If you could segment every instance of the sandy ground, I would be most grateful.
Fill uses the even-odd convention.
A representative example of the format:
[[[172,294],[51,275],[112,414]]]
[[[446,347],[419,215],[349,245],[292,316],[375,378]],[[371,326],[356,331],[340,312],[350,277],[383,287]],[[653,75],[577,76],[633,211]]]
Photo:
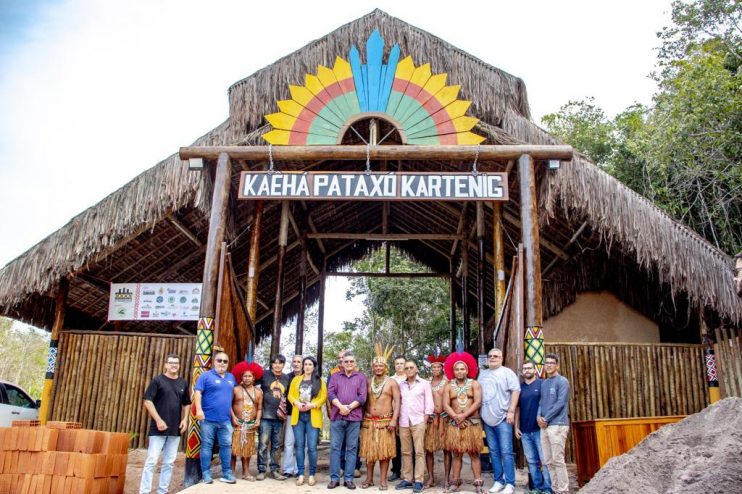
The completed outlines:
[[[306,485],[299,487],[295,485],[295,479],[289,479],[285,481],[267,480],[250,482],[239,479],[242,475],[241,468],[238,463],[237,483],[233,485],[224,484],[217,480],[221,475],[217,457],[212,470],[212,476],[216,481],[211,485],[199,484],[183,490],[183,479],[185,459],[183,453],[178,453],[170,486],[170,493],[180,492],[191,494],[245,493],[256,494],[278,494],[282,492],[294,494],[328,492],[326,486],[329,481],[328,444],[322,444],[319,449],[317,484],[312,487]],[[143,465],[146,458],[146,449],[130,450],[125,494],[137,494]],[[466,457],[462,474],[464,482],[460,492],[475,492],[471,483],[473,478]],[[527,492],[527,470],[516,470],[516,493]],[[357,493],[365,492],[374,493],[378,492],[378,464],[375,473],[375,486],[364,491],[359,487],[366,474],[364,462],[361,479],[356,479]],[[577,491],[576,471],[574,465],[568,465],[572,493]],[[442,480],[443,462],[440,452],[436,458],[436,477]],[[483,474],[486,489],[492,486],[492,474]],[[250,465],[251,475],[257,475],[257,459],[253,458]],[[431,494],[443,494],[443,488],[440,486],[425,490]],[[340,486],[334,492],[341,494],[349,492],[345,487]],[[391,482],[388,493],[394,493],[395,482]],[[156,473],[153,483],[155,492],[158,478]],[[411,490],[401,491],[412,494]]]
[[[586,494],[619,493],[640,493],[644,494],[675,493],[742,493],[742,398],[731,398],[724,399],[677,423],[666,425],[648,436],[627,453],[610,459],[581,492]]]

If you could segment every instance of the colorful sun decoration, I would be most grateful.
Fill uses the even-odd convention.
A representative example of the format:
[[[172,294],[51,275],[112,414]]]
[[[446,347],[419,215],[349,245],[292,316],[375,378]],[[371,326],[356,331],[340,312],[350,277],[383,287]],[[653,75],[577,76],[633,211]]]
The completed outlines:
[[[392,46],[385,65],[383,59],[385,44],[378,30],[374,30],[366,44],[366,64],[361,63],[359,51],[354,45],[349,53],[350,63],[338,56],[332,69],[319,65],[316,75],[306,74],[304,86],[289,85],[291,99],[278,101],[279,112],[265,116],[274,129],[263,136],[266,141],[274,145],[329,145],[340,144],[345,131],[353,122],[376,116],[394,124],[407,144],[422,145],[477,145],[486,139],[470,131],[479,120],[465,114],[472,102],[457,99],[460,85],[446,86],[447,73],[432,75],[429,63],[416,67],[410,56],[400,60],[399,44]]]

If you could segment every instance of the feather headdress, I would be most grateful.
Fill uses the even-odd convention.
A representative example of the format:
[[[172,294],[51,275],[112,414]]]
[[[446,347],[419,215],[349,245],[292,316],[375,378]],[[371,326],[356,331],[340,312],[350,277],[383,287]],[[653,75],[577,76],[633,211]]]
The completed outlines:
[[[372,361],[373,364],[377,363],[381,363],[388,367],[388,360],[392,353],[394,349],[394,345],[388,346],[387,345],[386,350],[381,343],[378,342],[374,344],[375,355]]]
[[[250,371],[253,375],[254,379],[256,382],[262,378],[264,372],[261,366],[254,361],[253,345],[250,342],[245,360],[238,363],[233,367],[232,372],[238,384],[242,381],[242,377],[246,371]]]
[[[477,360],[470,354],[464,351],[460,333],[459,333],[456,352],[452,352],[444,361],[444,369],[446,376],[449,380],[455,379],[454,370],[455,365],[460,362],[465,364],[467,368],[467,376],[472,379],[476,379],[478,372]]]

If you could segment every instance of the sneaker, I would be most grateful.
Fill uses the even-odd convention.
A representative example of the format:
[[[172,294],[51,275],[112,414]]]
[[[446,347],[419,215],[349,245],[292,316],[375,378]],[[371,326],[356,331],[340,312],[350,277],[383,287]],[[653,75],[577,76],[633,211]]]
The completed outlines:
[[[388,481],[392,482],[400,479],[400,475],[397,473],[396,472],[392,472],[388,477]]]
[[[406,480],[402,480],[396,485],[395,489],[398,490],[408,489],[413,488],[413,484],[410,482]]]
[[[236,480],[234,476],[230,475],[231,476],[224,476],[219,479],[220,481],[221,482],[229,484],[235,484],[236,482]]]
[[[510,484],[506,484],[502,490],[501,489],[500,494],[513,494],[514,492],[514,486]]]
[[[259,472],[256,478],[257,481],[261,481],[265,479],[266,477],[266,476],[265,472]]]
[[[361,477],[361,473],[360,469],[355,469],[354,472],[354,478],[359,478]]]
[[[270,475],[270,476],[272,479],[281,481],[286,480],[286,476],[285,476],[281,474],[276,471],[272,471]]]
[[[213,480],[210,475],[204,475],[202,479],[202,482],[205,484],[212,484],[213,482]]]
[[[499,481],[496,481],[493,486],[489,489],[489,493],[496,493],[501,491],[505,488],[505,484],[500,483]]]
[[[418,493],[422,492],[423,488],[423,484],[420,482],[415,482],[413,487],[413,491],[414,493]]]

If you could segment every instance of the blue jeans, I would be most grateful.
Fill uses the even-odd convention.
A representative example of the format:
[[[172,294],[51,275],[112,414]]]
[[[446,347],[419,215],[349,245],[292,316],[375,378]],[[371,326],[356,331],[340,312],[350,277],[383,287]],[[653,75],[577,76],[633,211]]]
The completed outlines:
[[[331,481],[340,481],[341,457],[341,451],[344,440],[346,446],[345,451],[344,466],[351,466],[356,464],[358,451],[358,446],[361,421],[336,420],[331,422],[330,435],[331,433],[330,474]],[[354,477],[354,468],[344,468],[344,477],[345,481],[353,481]]]
[[[262,473],[266,472],[269,460],[268,455],[270,445],[270,471],[275,473],[279,468],[280,454],[283,444],[281,433],[285,422],[277,419],[262,419],[260,423],[258,457],[258,472]]]
[[[298,472],[297,467],[297,460],[295,454],[296,447],[294,433],[294,427],[290,425],[290,416],[286,423],[284,433],[284,444],[283,451],[282,470],[285,475],[291,474],[296,476]]]
[[[221,464],[222,473],[222,477],[227,478],[232,478],[233,474],[230,467],[232,436],[233,428],[231,422],[210,422],[204,419],[201,423],[201,440],[200,459],[202,475],[204,479],[211,479],[210,465],[213,452],[214,440],[218,438],[219,448],[219,456]]]
[[[522,433],[521,441],[533,483],[534,488],[543,491],[547,492],[551,490],[551,481],[549,473],[545,463],[541,445],[540,429],[532,432]]]
[[[493,470],[494,481],[515,486],[515,468],[514,453],[512,441],[513,433],[513,426],[504,420],[495,426],[490,426],[484,422],[487,445],[489,452]]]
[[[315,476],[317,468],[317,448],[319,433],[319,429],[313,427],[311,423],[310,412],[304,412],[299,414],[299,419],[297,423],[293,428],[296,452],[296,459],[298,475],[304,475],[305,471],[305,446],[308,450],[309,462],[309,476]]]
[[[151,487],[154,470],[161,453],[164,453],[159,479],[158,494],[167,494],[172,472],[173,464],[177,454],[178,447],[180,440],[180,436],[149,436],[149,442],[147,456],[142,474],[140,485],[140,494],[149,494],[151,491]]]

